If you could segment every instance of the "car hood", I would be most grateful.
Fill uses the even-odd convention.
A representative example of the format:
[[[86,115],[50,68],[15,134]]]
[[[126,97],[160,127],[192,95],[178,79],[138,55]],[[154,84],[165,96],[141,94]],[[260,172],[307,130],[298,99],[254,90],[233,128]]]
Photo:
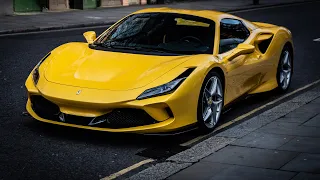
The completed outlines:
[[[90,49],[86,43],[69,43],[56,48],[51,54],[45,69],[45,77],[48,81],[61,84],[89,88],[111,90],[127,90],[144,87],[145,86],[179,65],[189,59],[192,56],[163,56],[147,55],[124,53],[105,51]]]

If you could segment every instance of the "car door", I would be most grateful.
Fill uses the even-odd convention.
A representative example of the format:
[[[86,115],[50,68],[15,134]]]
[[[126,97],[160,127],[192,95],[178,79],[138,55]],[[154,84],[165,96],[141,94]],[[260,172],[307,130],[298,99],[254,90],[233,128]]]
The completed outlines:
[[[226,92],[225,102],[227,103],[233,100],[249,91],[258,85],[259,81],[261,77],[261,73],[257,72],[256,66],[260,63],[257,59],[258,56],[255,52],[247,54],[241,54],[234,57],[230,58],[230,55],[236,51],[239,44],[244,43],[250,35],[250,31],[246,27],[240,20],[227,18],[228,19],[222,19],[220,23],[220,33],[219,56],[223,63],[227,71]]]

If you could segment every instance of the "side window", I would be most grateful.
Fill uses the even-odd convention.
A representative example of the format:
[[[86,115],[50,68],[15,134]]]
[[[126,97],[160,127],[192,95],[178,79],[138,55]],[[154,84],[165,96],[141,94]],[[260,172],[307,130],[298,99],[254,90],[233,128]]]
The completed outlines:
[[[220,39],[219,50],[219,54],[222,53],[229,51],[237,47],[237,45],[243,42],[247,39],[250,34],[249,30],[245,27],[241,21],[233,19],[222,19],[220,23]]]

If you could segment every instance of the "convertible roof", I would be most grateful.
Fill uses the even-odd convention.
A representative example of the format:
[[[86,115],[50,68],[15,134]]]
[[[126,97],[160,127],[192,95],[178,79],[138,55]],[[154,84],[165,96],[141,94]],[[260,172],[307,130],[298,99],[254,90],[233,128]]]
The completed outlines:
[[[217,21],[222,18],[234,18],[239,19],[238,17],[225,13],[216,11],[208,10],[193,10],[179,9],[175,9],[165,7],[161,8],[149,8],[137,11],[132,14],[147,13],[153,12],[170,13],[185,14],[197,16],[207,18],[212,20]]]

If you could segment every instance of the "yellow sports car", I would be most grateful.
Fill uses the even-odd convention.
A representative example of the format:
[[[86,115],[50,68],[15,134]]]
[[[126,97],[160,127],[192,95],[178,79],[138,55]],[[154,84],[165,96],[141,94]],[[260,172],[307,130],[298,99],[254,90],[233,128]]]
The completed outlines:
[[[200,11],[163,8],[153,8],[138,11],[123,18],[97,37],[94,31],[83,33],[88,43],[74,42],[65,44],[56,48],[46,55],[33,69],[26,81],[26,87],[28,91],[27,111],[37,120],[53,124],[95,130],[113,132],[156,133],[175,131],[195,124],[204,132],[212,131],[220,118],[222,108],[243,95],[269,91],[276,88],[281,92],[285,92],[289,87],[293,70],[293,45],[291,33],[287,28],[259,22],[251,22],[229,14],[213,11],[204,10]]]

